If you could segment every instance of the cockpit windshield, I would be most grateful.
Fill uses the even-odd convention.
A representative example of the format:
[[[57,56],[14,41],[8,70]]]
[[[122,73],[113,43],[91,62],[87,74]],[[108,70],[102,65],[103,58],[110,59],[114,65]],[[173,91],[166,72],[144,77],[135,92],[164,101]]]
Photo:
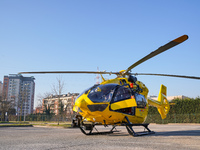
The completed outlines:
[[[95,85],[85,90],[76,97],[75,101],[82,95],[85,93],[85,94],[91,89],[97,86],[98,85]]]
[[[88,95],[88,97],[92,102],[97,103],[102,103],[102,102],[104,103],[109,102],[111,101],[115,88],[119,85],[115,84],[107,84],[103,85],[100,85],[92,89],[91,90]]]

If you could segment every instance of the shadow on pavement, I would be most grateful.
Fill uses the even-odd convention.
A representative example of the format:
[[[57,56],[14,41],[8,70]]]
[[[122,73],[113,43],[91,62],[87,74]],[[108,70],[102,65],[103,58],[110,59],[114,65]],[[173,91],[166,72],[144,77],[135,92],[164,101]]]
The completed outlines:
[[[183,131],[173,131],[159,132],[155,132],[155,134],[151,136],[200,136],[200,130],[185,130]]]

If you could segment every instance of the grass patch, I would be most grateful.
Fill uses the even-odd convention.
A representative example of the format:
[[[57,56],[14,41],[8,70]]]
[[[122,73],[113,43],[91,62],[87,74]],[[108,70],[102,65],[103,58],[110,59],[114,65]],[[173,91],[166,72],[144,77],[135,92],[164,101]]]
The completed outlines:
[[[59,122],[59,124],[58,126],[58,122],[44,121],[33,121],[27,122],[29,121],[22,122],[24,121],[20,122],[17,121],[3,122],[4,121],[0,122],[0,127],[25,127],[37,125],[40,126],[56,127],[66,128],[70,128],[71,126],[71,122]]]
[[[0,125],[2,123],[10,123],[7,121],[0,121]]]
[[[0,124],[0,127],[32,127],[34,125],[28,124]]]
[[[71,126],[71,124],[58,124],[60,125],[56,124],[51,124],[48,126],[61,127],[66,128],[70,128]]]

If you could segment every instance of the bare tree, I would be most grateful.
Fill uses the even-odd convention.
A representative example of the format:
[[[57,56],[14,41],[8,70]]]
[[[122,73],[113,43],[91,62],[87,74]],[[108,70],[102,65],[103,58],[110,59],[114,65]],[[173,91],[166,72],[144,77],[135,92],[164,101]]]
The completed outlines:
[[[1,121],[7,121],[7,119],[8,113],[12,111],[13,109],[14,111],[14,99],[15,101],[14,97],[13,99],[8,101],[8,100],[5,95],[7,94],[1,94],[0,97],[0,107],[1,117]]]
[[[55,78],[57,79],[57,83],[55,84],[53,84],[53,89],[52,87],[53,92],[57,95],[61,95],[64,89],[64,84],[65,86],[64,80],[63,82],[62,77],[57,77],[59,78]]]
[[[37,107],[42,107],[43,103],[43,99],[46,98],[45,96],[40,93],[37,95]]]
[[[57,78],[57,84],[53,84],[52,91],[53,89],[53,94],[54,92],[58,99],[58,107],[57,111],[58,110],[57,114],[58,122],[58,126],[59,124],[60,117],[63,118],[64,110],[64,104],[62,102],[61,97],[63,93],[64,88],[64,84],[65,86],[63,79],[62,81],[62,77],[58,77],[60,78]]]
[[[47,92],[43,94],[45,95],[44,96],[42,104],[43,108],[43,112],[47,115],[47,120],[51,120],[50,119],[53,113],[52,110],[52,106],[55,104],[48,100],[50,100],[51,99],[53,94],[49,93],[51,92]]]
[[[25,106],[26,108],[25,104],[27,103],[27,99],[28,93],[26,92],[28,92],[27,88],[20,88],[20,92],[18,93],[20,93],[18,98],[17,107],[18,121],[21,121],[22,113],[24,116],[24,122],[25,120],[25,116],[26,112],[24,111],[26,111]],[[23,108],[24,106],[24,110]],[[19,118],[20,116],[20,120]]]

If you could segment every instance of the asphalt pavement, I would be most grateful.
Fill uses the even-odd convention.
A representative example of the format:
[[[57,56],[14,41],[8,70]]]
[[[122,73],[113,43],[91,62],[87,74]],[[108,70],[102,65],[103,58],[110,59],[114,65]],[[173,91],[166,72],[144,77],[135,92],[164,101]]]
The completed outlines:
[[[129,135],[124,127],[117,127],[118,132],[112,134],[102,135],[93,135],[87,136],[81,133],[80,128],[60,128],[38,127],[0,127],[0,149],[5,150],[56,150],[65,150],[63,149],[72,150],[90,150],[88,149],[97,150],[119,150],[123,149],[130,150],[146,150],[144,149],[153,150],[173,150],[177,149],[184,150],[200,150],[200,124],[172,124],[164,125],[150,124],[149,128],[157,133],[145,136],[135,137]],[[137,131],[143,130],[143,127],[133,127]],[[105,129],[102,125],[96,128],[100,131]]]

